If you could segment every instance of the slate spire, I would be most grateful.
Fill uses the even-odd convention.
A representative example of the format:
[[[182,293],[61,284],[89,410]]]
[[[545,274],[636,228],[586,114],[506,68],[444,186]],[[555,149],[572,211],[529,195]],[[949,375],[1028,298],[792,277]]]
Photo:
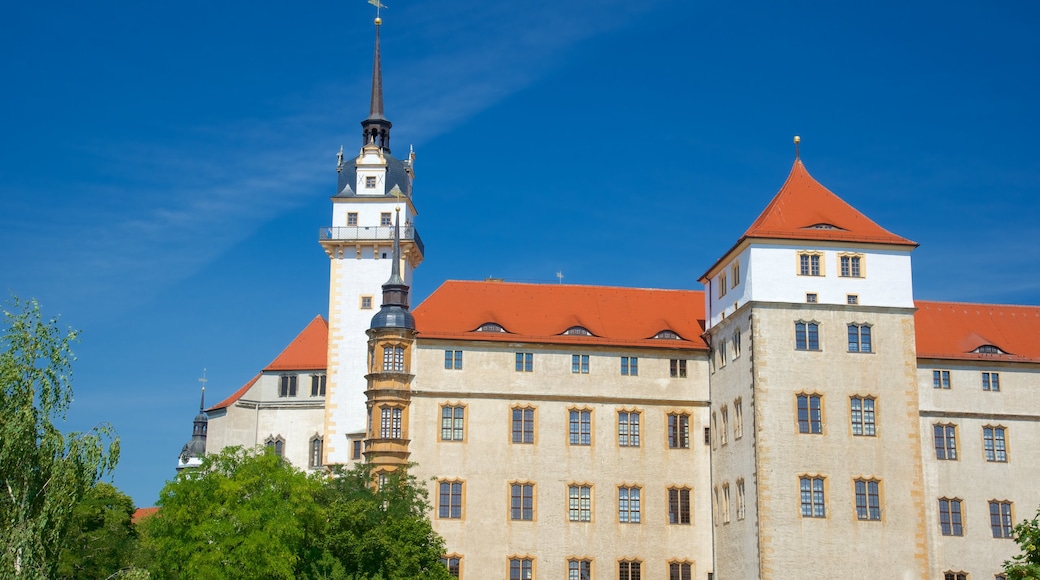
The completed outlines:
[[[380,38],[381,18],[377,17],[375,21],[375,33],[374,56],[370,105],[370,112],[368,118],[361,123],[363,128],[363,145],[373,144],[389,153],[389,135],[392,124],[384,115],[380,46]]]

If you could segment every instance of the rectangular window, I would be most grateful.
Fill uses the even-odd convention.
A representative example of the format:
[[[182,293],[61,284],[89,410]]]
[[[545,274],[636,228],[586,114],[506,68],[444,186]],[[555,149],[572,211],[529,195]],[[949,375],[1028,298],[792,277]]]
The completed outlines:
[[[734,403],[734,439],[739,440],[742,436],[742,399],[737,399]]]
[[[876,436],[874,404],[874,399],[867,397],[851,397],[851,422],[853,435],[858,436]]]
[[[325,374],[318,374],[314,375],[311,375],[311,396],[326,396],[326,385],[327,383]]]
[[[524,484],[511,484],[511,500],[510,519],[518,521],[533,521],[533,484]]]
[[[690,490],[685,488],[680,489],[668,488],[669,524],[690,524]]]
[[[850,305],[858,305],[859,303],[858,299],[858,295],[854,294],[848,294],[847,297],[847,304]]]
[[[376,176],[365,176],[365,189],[371,189],[376,187]]]
[[[309,465],[313,468],[322,467],[322,446],[323,442],[321,438],[316,438],[311,440],[310,455],[310,460]]]
[[[728,288],[727,281],[727,277],[725,271],[719,275],[717,284],[718,288],[718,297],[721,298],[725,296],[727,292]]]
[[[461,559],[458,557],[450,556],[442,558],[441,559],[442,564],[445,565],[450,576],[454,578],[460,578],[461,564]]]
[[[360,296],[360,309],[373,309],[373,300],[372,296]]]
[[[670,359],[670,377],[675,378],[687,378],[687,360],[683,359]]]
[[[819,341],[819,331],[818,324],[814,322],[802,322],[800,321],[795,323],[796,345],[796,350],[807,350],[816,351],[820,350]]]
[[[391,213],[385,212],[380,214],[380,226],[387,227],[392,226]]]
[[[745,519],[745,484],[743,479],[737,479],[737,520],[739,521]]]
[[[806,293],[806,303],[813,304],[818,303],[818,294],[816,293]]]
[[[580,355],[574,354],[572,357],[572,373],[581,374],[589,374],[589,355]]]
[[[824,479],[819,477],[800,477],[801,513],[802,517],[822,518],[825,517],[824,493]]]
[[[968,574],[961,572],[945,572],[944,575],[944,580],[968,580]]]
[[[872,480],[855,480],[856,508],[857,519],[862,520],[881,520],[879,488],[879,482]]]
[[[533,353],[521,353],[517,352],[515,356],[516,363],[515,368],[516,372],[533,372]]]
[[[361,459],[362,455],[363,440],[352,440],[352,459],[357,460]]]
[[[640,413],[635,411],[629,412],[621,410],[618,414],[618,442],[619,446],[625,446],[638,447],[640,444]]]
[[[723,523],[727,525],[730,521],[730,487],[728,483],[724,483],[722,487],[723,492],[721,512]]]
[[[999,373],[993,372],[982,372],[982,387],[984,391],[1000,391]]]
[[[992,534],[994,538],[1012,538],[1012,521],[1011,502],[989,501]]]
[[[685,414],[668,414],[668,444],[669,448],[676,449],[680,448],[684,449],[689,448],[689,416]]]
[[[689,563],[669,563],[669,580],[692,580],[692,565]]]
[[[512,443],[534,444],[534,408],[512,408]]]
[[[592,580],[591,564],[592,564],[591,560],[568,560],[568,580]]]
[[[464,441],[464,418],[465,408],[462,406],[450,406],[446,405],[441,407],[441,441]]]
[[[725,367],[727,363],[728,356],[727,347],[727,343],[723,340],[719,345],[720,367]]]
[[[404,348],[399,346],[383,346],[383,372],[404,372]]]
[[[586,446],[591,445],[591,411],[585,410],[571,410],[569,413],[569,441],[570,445],[579,445]]]
[[[381,412],[380,438],[391,438],[400,439],[402,436],[402,408],[382,407]]]
[[[636,487],[618,487],[619,509],[619,523],[632,523],[637,524],[641,522],[640,513],[640,488]]]
[[[797,414],[798,424],[800,433],[822,434],[822,398],[818,395],[797,395],[797,402],[798,407]]]
[[[727,445],[728,429],[728,408],[724,406],[720,409],[721,424],[721,428],[719,432],[720,440],[721,445]]]
[[[280,380],[279,397],[293,397],[297,396],[297,375],[281,375]]]
[[[949,389],[951,388],[950,371],[942,370],[933,370],[933,388]]]
[[[438,507],[438,517],[442,519],[460,519],[462,516],[462,489],[463,483],[459,481],[441,481],[439,484]]]
[[[347,214],[347,226],[358,226],[358,212],[351,212]]]
[[[846,277],[861,278],[861,257],[857,256],[840,256],[840,277]]]
[[[619,580],[642,580],[641,571],[641,561],[621,561],[618,563],[619,569]]]
[[[533,560],[525,558],[514,558],[510,560],[510,580],[533,580]]]
[[[591,487],[586,485],[571,485],[569,488],[569,520],[573,522],[587,522],[591,521]]]
[[[463,355],[463,351],[459,350],[445,350],[444,368],[450,370],[462,370]]]
[[[735,288],[740,282],[740,267],[739,262],[735,262],[730,268],[732,288]]]
[[[821,276],[821,255],[814,253],[801,253],[799,256],[799,275],[804,276]]]
[[[740,330],[736,330],[733,334],[733,341],[734,349],[733,358],[735,359],[740,357],[741,353],[741,334]]]
[[[934,445],[936,452],[936,458],[939,460],[957,460],[956,429],[956,425],[943,425],[937,424],[933,426]]]
[[[638,357],[621,357],[621,375],[626,376],[634,376],[638,375]]]
[[[961,505],[961,500],[957,499],[949,499],[943,498],[939,500],[939,510],[941,530],[942,535],[947,536],[963,536],[963,531]]]
[[[871,337],[871,325],[848,324],[848,352],[860,352],[867,353],[872,352]]]
[[[983,428],[984,438],[984,450],[986,460],[990,462],[1007,462],[1005,431],[1005,427],[995,427],[987,426]]]

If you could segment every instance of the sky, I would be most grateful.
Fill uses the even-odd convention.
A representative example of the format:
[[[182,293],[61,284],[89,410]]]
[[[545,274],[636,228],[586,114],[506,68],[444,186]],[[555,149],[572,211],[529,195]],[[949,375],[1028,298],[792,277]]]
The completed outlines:
[[[478,3],[464,0],[387,0],[381,33],[385,102],[395,156],[417,151],[414,200],[427,257],[414,274],[413,305],[447,280],[498,277],[513,281],[584,284],[699,289],[698,277],[735,242],[783,184],[794,158],[793,135],[801,135],[801,158],[815,178],[882,226],[921,244],[913,254],[916,299],[1040,305],[1040,74],[1040,2],[849,2],[821,1],[568,0]],[[82,332],[72,379],[76,398],[63,428],[78,431],[109,421],[122,439],[122,456],[113,481],[142,507],[154,504],[190,434],[204,368],[211,403],[226,397],[269,363],[316,314],[327,314],[329,264],[316,239],[319,227],[330,225],[337,150],[358,151],[369,99],[374,8],[361,0],[148,3],[123,0],[92,3],[60,1],[7,3],[0,32],[0,293],[39,299],[45,313]]]

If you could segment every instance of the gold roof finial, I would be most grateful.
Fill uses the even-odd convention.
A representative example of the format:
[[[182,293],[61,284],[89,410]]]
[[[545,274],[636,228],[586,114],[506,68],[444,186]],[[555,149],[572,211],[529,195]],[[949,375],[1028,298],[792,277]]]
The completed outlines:
[[[380,9],[388,7],[380,2],[380,0],[368,0],[368,3],[376,7],[377,11],[376,13],[376,17],[374,21],[375,25],[377,26],[381,25]]]
[[[796,135],[795,135],[793,139],[793,140],[795,147],[796,156],[796,160],[800,159],[799,147],[800,141],[800,136]]]

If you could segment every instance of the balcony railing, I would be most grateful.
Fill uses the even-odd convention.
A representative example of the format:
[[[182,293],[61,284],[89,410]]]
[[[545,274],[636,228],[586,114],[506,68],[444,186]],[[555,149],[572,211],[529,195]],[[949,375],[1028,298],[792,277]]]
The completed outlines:
[[[319,241],[392,241],[394,233],[394,226],[360,226],[332,227],[320,227],[319,234]],[[424,255],[424,245],[414,225],[401,228],[401,239],[413,241],[422,255]]]

